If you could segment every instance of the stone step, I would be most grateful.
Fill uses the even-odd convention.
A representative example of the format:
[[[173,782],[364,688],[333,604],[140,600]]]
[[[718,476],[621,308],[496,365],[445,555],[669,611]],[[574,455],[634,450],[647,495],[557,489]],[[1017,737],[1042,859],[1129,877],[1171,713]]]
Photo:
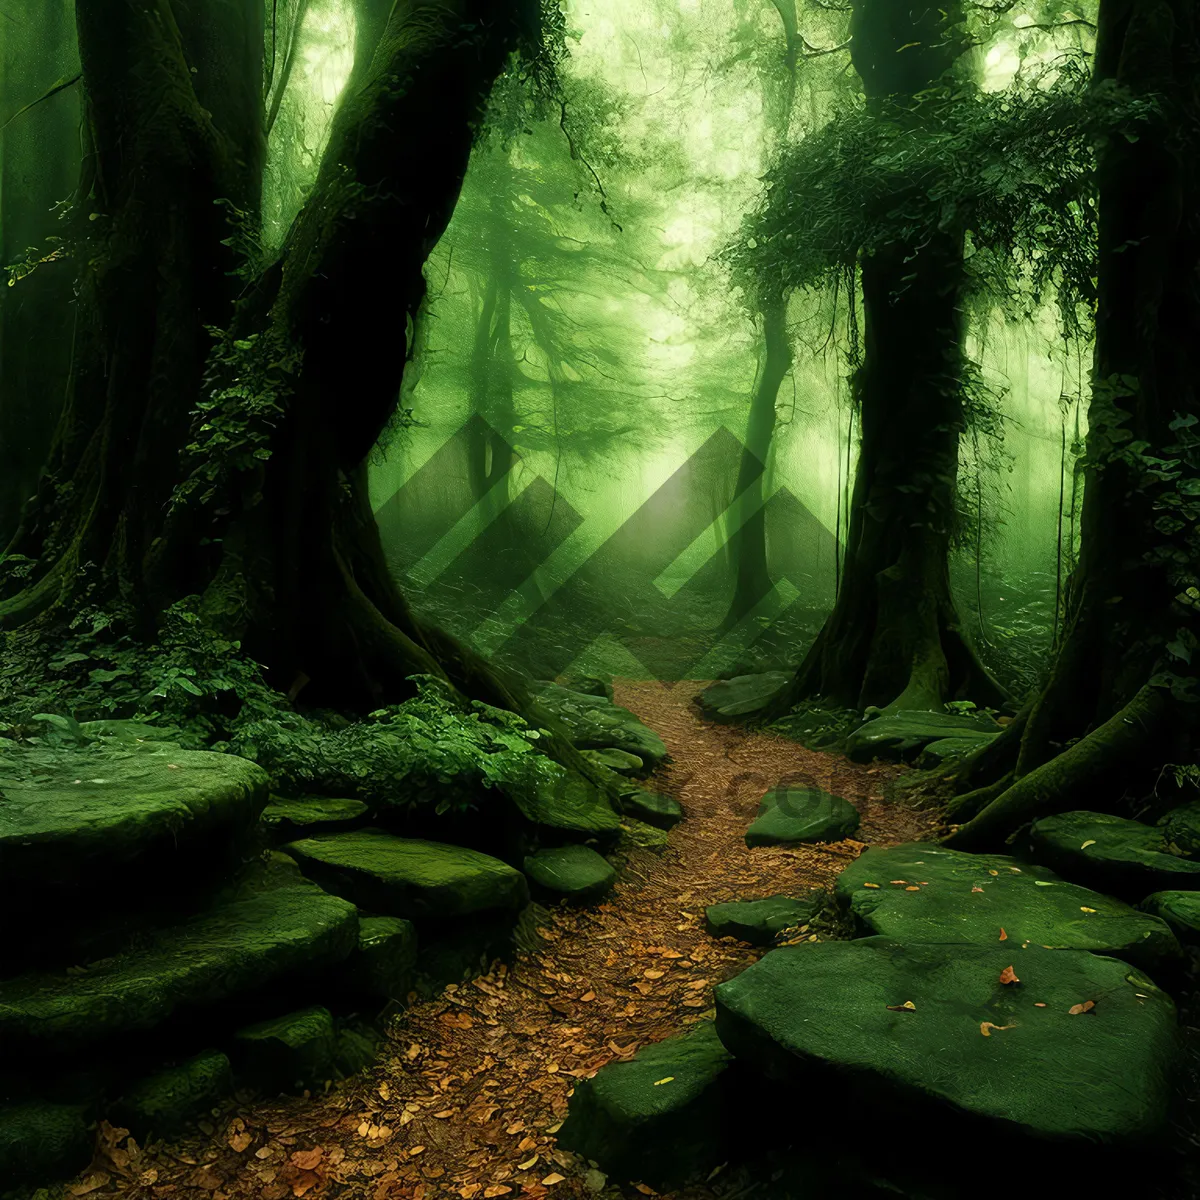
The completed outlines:
[[[354,906],[304,879],[289,860],[277,855],[188,919],[147,933],[138,944],[108,958],[73,969],[31,973],[0,982],[0,1058],[7,1060],[43,1055],[69,1055],[93,1043],[155,1029],[177,1013],[198,1010],[259,991],[287,979],[302,979],[346,958],[354,950],[358,935],[358,916]]]
[[[210,855],[253,828],[267,800],[268,776],[255,764],[232,755],[182,750],[169,744],[104,742],[75,749],[6,746],[0,753],[0,897],[38,906],[57,901],[57,892],[73,896],[101,887],[136,888],[145,876],[176,884],[182,872],[211,870]]]
[[[1170,852],[1164,826],[1151,826],[1107,813],[1076,811],[1049,816],[1034,823],[1028,834],[1033,855],[1038,861],[1083,884],[1107,890],[1136,901],[1155,891],[1200,888],[1200,863]]]
[[[372,914],[438,922],[494,910],[517,911],[529,900],[528,886],[521,872],[497,858],[464,847],[419,839],[401,838],[370,827],[359,831],[319,835],[288,844],[282,849],[294,858],[303,872],[321,886]]]
[[[807,1103],[815,1095],[825,1104],[847,1105],[865,1121],[911,1119],[940,1146],[949,1135],[944,1118],[953,1114],[986,1145],[1029,1134],[1092,1149],[1105,1144],[1135,1144],[1160,1132],[1166,1119],[1173,1060],[1177,1054],[1175,1008],[1170,998],[1124,962],[1085,951],[1030,948],[1023,954],[1009,946],[938,945],[873,937],[849,942],[814,943],[774,950],[716,990],[716,1028],[723,1044],[744,1064],[784,1083]],[[1008,967],[1015,967],[1017,979],[1007,983]]]
[[[942,848],[929,843],[912,843],[868,850],[839,874],[834,891],[839,903],[847,907],[862,930],[904,941],[1005,945],[1013,956],[1025,953],[1028,946],[1087,950],[1118,956],[1150,971],[1180,954],[1178,943],[1166,924],[1113,898],[1066,881],[1047,868],[998,855],[976,855]]]

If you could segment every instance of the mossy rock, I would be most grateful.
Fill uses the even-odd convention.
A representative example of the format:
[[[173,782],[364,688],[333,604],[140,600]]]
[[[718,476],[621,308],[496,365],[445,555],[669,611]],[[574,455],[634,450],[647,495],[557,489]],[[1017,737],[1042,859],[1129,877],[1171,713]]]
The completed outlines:
[[[669,845],[669,834],[667,830],[632,817],[626,817],[623,823],[622,829],[628,842],[637,847],[658,854],[666,850]]]
[[[521,816],[537,834],[553,838],[567,838],[579,840],[594,840],[603,846],[613,846],[620,835],[620,818],[602,791],[579,774],[558,768],[528,784],[513,784],[505,788],[506,794]]]
[[[1200,801],[1193,801],[1169,812],[1158,821],[1158,826],[1161,830],[1166,849],[1170,852],[1191,858],[1200,858]]]
[[[1116,899],[1066,881],[1047,868],[996,855],[973,855],[924,843],[869,849],[840,873],[834,890],[839,902],[848,907],[860,928],[902,941],[995,945],[1003,930],[1012,953],[1021,954],[1025,945],[1085,950],[1118,956],[1152,972],[1160,963],[1179,954],[1178,943],[1166,925]]]
[[[262,815],[262,821],[274,838],[279,841],[295,840],[318,833],[339,831],[356,828],[366,822],[370,814],[369,806],[361,800],[349,798],[317,797],[290,799],[272,796]]]
[[[597,1162],[601,1170],[619,1180],[642,1183],[666,1191],[704,1174],[726,1157],[725,1135],[728,1128],[721,1086],[731,1059],[710,1022],[704,1020],[687,1033],[643,1048],[630,1061],[609,1063],[590,1079],[579,1080],[570,1099],[568,1115],[557,1135],[558,1145]]]
[[[1200,891],[1169,890],[1154,893],[1141,902],[1139,908],[1164,922],[1182,943],[1191,946],[1200,946]]]
[[[758,817],[745,834],[745,842],[749,847],[820,842],[836,842],[851,836],[859,828],[860,816],[854,806],[847,801],[816,788],[783,788],[766,793],[760,801]]]
[[[684,813],[678,801],[673,798],[660,793],[643,789],[637,789],[621,796],[619,802],[623,813],[636,819],[664,830],[670,830],[683,819]]]
[[[313,1006],[245,1027],[235,1035],[235,1053],[240,1077],[253,1086],[268,1093],[312,1088],[338,1076],[338,1037],[331,1013],[325,1007]]]
[[[415,927],[410,920],[393,917],[368,916],[360,918],[358,944],[339,974],[342,986],[350,996],[383,1001],[401,1000],[410,989],[418,957],[418,941]]]
[[[198,1009],[258,990],[283,979],[307,975],[347,958],[356,945],[359,920],[354,906],[302,878],[288,859],[256,869],[242,884],[228,890],[195,916],[155,932],[136,947],[89,965],[81,972],[39,972],[0,981],[0,1058],[39,1054],[65,1054],[114,1035],[154,1028],[180,1009]]]
[[[1068,877],[1133,899],[1160,890],[1200,888],[1200,863],[1170,853],[1167,849],[1163,829],[1109,814],[1083,811],[1075,811],[1047,817],[1034,823],[1029,834],[1033,856]]]
[[[586,846],[572,845],[543,849],[524,859],[524,870],[534,892],[535,897],[546,902],[563,901],[579,904],[592,902],[606,895],[615,882],[616,872],[612,865],[598,853]]]
[[[635,776],[643,773],[644,767],[643,761],[638,756],[616,748],[608,748],[597,750],[585,750],[581,752],[583,757],[595,765],[620,775]]]
[[[666,747],[659,736],[646,726],[629,710],[614,704],[604,696],[586,695],[555,684],[539,684],[534,687],[534,697],[550,716],[563,726],[571,741],[581,750],[616,748],[641,758],[647,771],[652,770],[668,758]]]
[[[947,739],[974,742],[977,749],[1002,732],[995,721],[985,715],[967,716],[921,711],[903,711],[878,716],[866,722],[849,734],[844,743],[844,752],[852,761],[863,762],[878,759],[912,761],[929,745]]]
[[[528,887],[522,874],[503,861],[469,848],[418,839],[403,839],[373,828],[350,832],[320,835],[288,844],[283,850],[294,857],[304,873],[328,890],[373,913],[415,919],[445,920],[494,909],[518,909],[528,901]]]
[[[717,681],[702,691],[696,698],[696,703],[702,714],[711,721],[725,723],[747,718],[764,711],[781,696],[794,678],[793,673],[785,671],[773,671],[761,673],[740,675],[726,680]]]
[[[115,747],[99,743],[77,750],[25,749],[0,755],[0,888],[24,897],[45,894],[52,886],[78,889],[120,873],[125,877],[141,868],[162,870],[185,855],[192,844],[207,845],[253,827],[267,799],[268,776],[258,765],[239,757],[152,744]]]
[[[776,895],[760,899],[722,903],[710,906],[705,911],[707,933],[714,937],[733,937],[757,946],[771,945],[782,930],[809,924],[823,905],[825,896],[823,889],[816,889],[813,895],[799,899],[783,895]]]
[[[979,749],[981,745],[990,741],[994,735],[987,734],[982,736],[956,737],[941,738],[926,745],[917,758],[917,765],[923,769],[930,769],[963,758]]]
[[[1021,1133],[1086,1144],[1140,1142],[1161,1132],[1166,1118],[1173,1061],[1177,1053],[1175,1009],[1171,999],[1124,962],[1083,951],[907,943],[876,937],[854,941],[815,943],[774,950],[716,990],[717,1030],[725,1046],[742,1062],[796,1089],[805,1101],[814,1096],[861,1113],[927,1114],[922,1127],[944,1133],[945,1117],[956,1116],[983,1138],[1005,1138]],[[1015,966],[1019,982],[1004,984],[999,979],[1008,966]],[[1090,1000],[1095,1006],[1087,1013],[1070,1010]]]
[[[233,1089],[233,1072],[228,1056],[216,1050],[208,1050],[178,1065],[169,1067],[143,1079],[126,1090],[109,1115],[113,1123],[129,1129],[140,1142],[149,1137],[172,1138],[183,1132],[190,1124],[222,1101]]]
[[[74,1175],[88,1166],[93,1154],[93,1138],[87,1127],[83,1107],[33,1101],[0,1108],[0,1194],[8,1194],[10,1188],[43,1185]]]

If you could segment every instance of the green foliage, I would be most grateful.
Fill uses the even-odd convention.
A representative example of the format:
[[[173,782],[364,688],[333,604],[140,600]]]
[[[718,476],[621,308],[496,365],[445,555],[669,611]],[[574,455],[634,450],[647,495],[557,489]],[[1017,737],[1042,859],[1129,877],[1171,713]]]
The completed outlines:
[[[230,732],[236,723],[286,708],[286,701],[263,682],[258,666],[243,653],[239,643],[221,636],[200,620],[195,596],[175,604],[163,614],[156,639],[148,644],[129,610],[82,605],[56,643],[17,632],[6,635],[0,656],[0,692],[6,699],[0,714],[7,722],[22,724],[39,719],[70,721],[122,718],[179,726],[184,745],[199,748]]]
[[[1029,316],[1046,300],[1057,300],[1067,331],[1077,331],[1095,296],[1094,141],[1117,130],[1134,137],[1136,125],[1154,116],[1155,108],[1110,86],[1092,88],[1084,63],[1070,59],[1056,64],[1052,76],[1023,81],[1000,93],[947,89],[928,92],[916,110],[886,121],[860,104],[843,110],[821,129],[782,151],[766,175],[764,201],[746,218],[740,238],[722,253],[735,278],[751,298],[828,285],[854,271],[861,258],[894,243],[919,242],[927,229],[961,231],[974,289],[1006,300],[1009,310]]]
[[[246,722],[237,729],[228,748],[256,761],[270,772],[275,788],[289,794],[320,793],[347,795],[399,808],[434,805],[437,812],[474,807],[487,788],[510,785],[530,786],[540,778],[550,781],[558,771],[556,764],[540,752],[537,743],[541,735],[515,714],[457,697],[443,681],[430,676],[417,677],[419,695],[402,704],[378,710],[354,724],[334,716],[282,714]]]
[[[287,396],[300,366],[301,353],[293,343],[274,329],[240,338],[217,329],[209,329],[215,340],[201,397],[194,414],[193,438],[185,450],[190,473],[178,489],[172,502],[176,508],[194,498],[206,506],[219,496],[230,475],[258,467],[271,456],[271,435],[284,413]]]

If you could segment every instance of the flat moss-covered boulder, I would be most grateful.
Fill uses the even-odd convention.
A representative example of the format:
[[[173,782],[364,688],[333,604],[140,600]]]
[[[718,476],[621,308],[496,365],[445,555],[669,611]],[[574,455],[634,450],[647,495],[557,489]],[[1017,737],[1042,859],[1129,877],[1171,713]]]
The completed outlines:
[[[717,681],[701,692],[696,699],[697,706],[705,717],[715,722],[726,723],[749,717],[764,711],[786,690],[794,677],[791,672],[773,671],[762,673],[741,675],[730,679]]]
[[[331,1013],[324,1007],[314,1006],[243,1028],[235,1036],[235,1052],[240,1076],[253,1086],[269,1093],[316,1086],[338,1076],[338,1037]]]
[[[823,889],[817,889],[810,896],[799,899],[783,895],[777,895],[755,900],[729,902],[710,906],[705,911],[707,933],[714,937],[734,937],[757,946],[771,945],[780,931],[808,924],[820,909],[824,901]]]
[[[368,805],[359,799],[312,796],[293,800],[273,795],[262,813],[262,821],[276,840],[295,840],[318,833],[353,829],[365,823],[371,813]]]
[[[1133,898],[1158,890],[1200,888],[1200,863],[1169,853],[1161,828],[1105,813],[1075,811],[1047,817],[1034,823],[1029,836],[1034,857],[1068,877],[1090,885]]]
[[[360,918],[357,948],[346,961],[338,976],[344,989],[351,996],[381,1001],[401,1000],[410,989],[418,957],[418,941],[415,928],[411,921],[401,918],[372,916]]]
[[[630,1061],[609,1063],[591,1078],[578,1081],[570,1100],[568,1115],[557,1136],[558,1145],[597,1162],[603,1172],[620,1180],[644,1183],[663,1191],[709,1171],[726,1157],[725,1135],[728,1125],[722,1103],[722,1079],[732,1059],[709,1022],[704,1020],[687,1033],[643,1048]]]
[[[634,776],[641,774],[644,769],[643,760],[636,755],[614,748],[600,750],[585,750],[581,752],[583,757],[597,766],[621,775]]]
[[[1158,822],[1168,852],[1191,858],[1200,858],[1200,802],[1191,802],[1173,810],[1162,817]]]
[[[716,990],[716,1028],[725,1046],[741,1061],[826,1102],[871,1104],[873,1111],[914,1113],[928,1106],[930,1129],[943,1127],[937,1114],[944,1104],[996,1137],[1022,1132],[1047,1138],[1102,1143],[1136,1142],[1160,1132],[1166,1117],[1173,1057],[1177,1054],[1175,1010],[1171,999],[1124,962],[1083,951],[908,943],[875,937],[855,941],[815,943],[775,950]],[[1009,966],[1015,967],[1018,982],[1000,982]]]
[[[623,813],[645,823],[664,830],[670,830],[683,819],[684,815],[681,805],[673,798],[660,793],[644,789],[637,789],[621,796],[619,802]]]
[[[115,747],[98,742],[77,750],[34,748],[9,751],[0,756],[0,888],[14,893],[43,893],[54,881],[68,881],[71,888],[146,864],[155,868],[187,851],[189,845],[251,828],[267,800],[268,775],[256,764],[236,756],[180,749],[153,743]]]
[[[229,1095],[234,1087],[232,1068],[227,1055],[215,1050],[210,1050],[145,1078],[126,1090],[109,1115],[113,1123],[129,1129],[140,1142],[150,1137],[171,1138],[184,1131],[189,1124],[205,1114]]]
[[[613,845],[620,835],[620,818],[602,791],[581,775],[559,767],[539,774],[531,782],[509,785],[506,794],[523,819],[539,833],[585,840],[594,839],[602,845]]]
[[[589,846],[571,845],[540,850],[524,859],[524,870],[537,898],[551,902],[588,903],[603,897],[612,887],[616,878],[615,868],[604,858]]]
[[[495,909],[517,910],[528,901],[528,888],[523,874],[503,861],[468,848],[425,840],[400,838],[373,828],[350,832],[320,835],[288,844],[283,850],[294,857],[303,872],[324,888],[367,911],[383,915],[418,919],[443,920]]]
[[[6,1194],[9,1189],[26,1185],[41,1185],[73,1175],[87,1166],[93,1155],[93,1136],[89,1133],[81,1107],[34,1101],[0,1108],[0,1194]]]
[[[1192,946],[1200,946],[1200,891],[1169,890],[1155,893],[1145,899],[1139,906],[1143,911],[1163,921],[1182,943]]]
[[[974,855],[919,842],[890,847],[869,849],[839,874],[834,891],[839,902],[848,907],[860,929],[902,941],[996,945],[1004,931],[1006,944],[1018,956],[1026,946],[1077,949],[1118,956],[1151,971],[1161,962],[1180,953],[1175,937],[1163,922],[1118,900],[1064,880],[1049,869],[997,855]]]
[[[858,828],[861,818],[854,806],[847,801],[816,788],[782,788],[766,793],[760,801],[757,819],[745,833],[745,842],[749,847],[809,842],[835,842],[851,836]]]
[[[91,964],[81,971],[39,972],[0,981],[0,1058],[49,1053],[65,1054],[113,1035],[154,1028],[178,1010],[197,1009],[261,989],[282,979],[307,975],[347,958],[356,945],[359,920],[354,906],[305,880],[286,858],[256,872],[195,916],[147,936],[136,947]]]
[[[910,761],[929,745],[947,739],[975,742],[977,748],[999,735],[1000,727],[987,715],[963,716],[946,713],[918,711],[904,711],[879,716],[865,722],[845,739],[844,751],[851,760],[859,762],[880,759]]]
[[[605,696],[586,695],[555,684],[537,684],[533,691],[538,703],[564,727],[571,741],[581,750],[615,748],[636,756],[642,760],[646,770],[652,770],[667,758],[667,750],[660,737],[646,726],[629,710],[614,704]]]

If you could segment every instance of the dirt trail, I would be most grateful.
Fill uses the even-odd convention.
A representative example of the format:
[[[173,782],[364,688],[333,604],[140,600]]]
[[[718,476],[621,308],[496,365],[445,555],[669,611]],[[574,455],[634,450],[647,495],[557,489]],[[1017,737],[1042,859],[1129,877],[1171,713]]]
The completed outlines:
[[[608,902],[590,910],[554,910],[539,950],[406,1011],[372,1071],[318,1096],[235,1105],[189,1142],[138,1148],[114,1130],[90,1175],[74,1186],[74,1195],[234,1200],[284,1200],[292,1196],[379,1200],[489,1200],[493,1197],[591,1198],[585,1163],[555,1148],[554,1137],[575,1081],[705,1017],[716,984],[735,975],[763,952],[726,938],[716,942],[703,931],[703,909],[711,903],[825,886],[862,850],[858,841],[819,847],[747,849],[742,838],[763,792],[781,782],[818,784],[853,801],[864,815],[860,837],[869,844],[887,844],[921,837],[928,823],[923,815],[885,801],[896,768],[857,766],[777,737],[704,723],[690,703],[700,684],[618,683],[616,698],[662,736],[673,758],[651,783],[679,799],[688,815],[661,853],[634,849]],[[701,1187],[687,1191],[688,1198],[712,1195]]]

